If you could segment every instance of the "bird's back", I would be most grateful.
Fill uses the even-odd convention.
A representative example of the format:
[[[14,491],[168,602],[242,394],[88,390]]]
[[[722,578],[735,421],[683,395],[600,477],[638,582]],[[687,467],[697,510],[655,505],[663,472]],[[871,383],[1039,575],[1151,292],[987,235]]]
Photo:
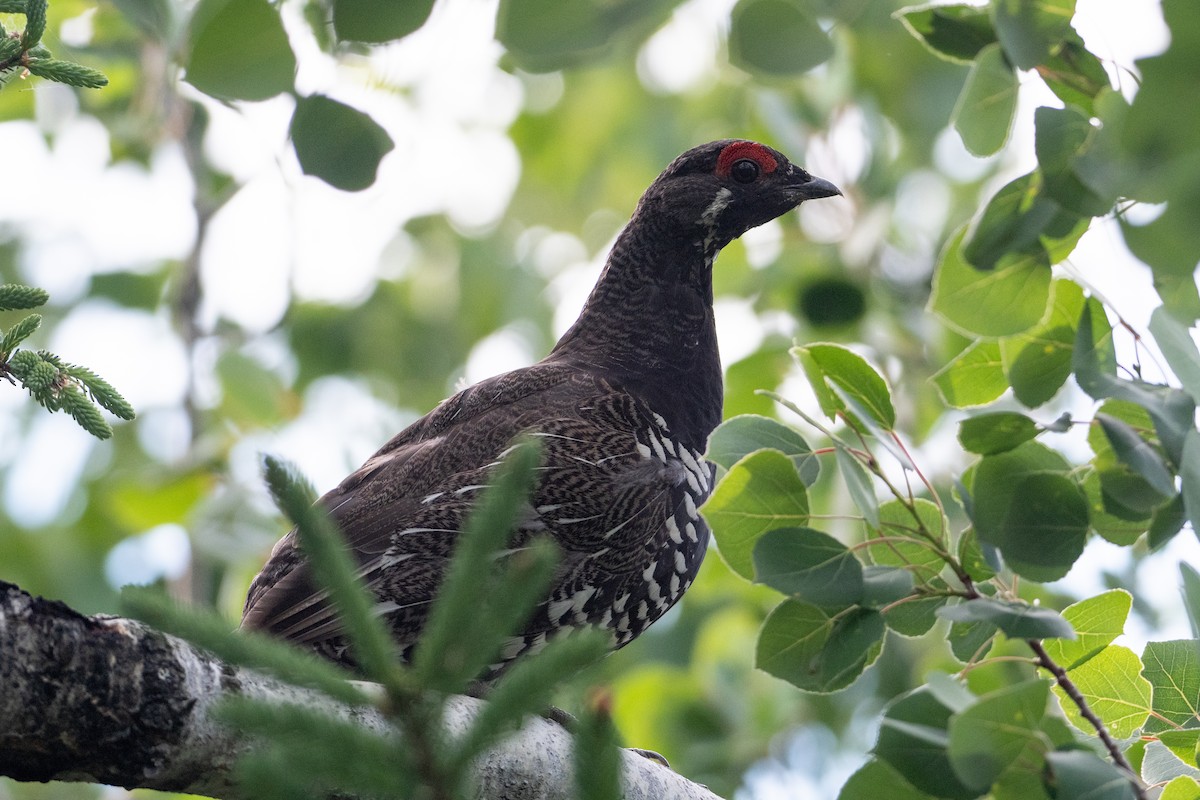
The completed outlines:
[[[416,642],[467,515],[514,437],[525,433],[541,440],[542,461],[533,495],[520,513],[511,547],[516,550],[536,536],[549,536],[558,546],[562,555],[550,591],[522,630],[508,642],[495,669],[563,631],[590,625],[611,631],[614,647],[624,645],[665,612],[695,579],[709,535],[696,509],[708,494],[712,475],[701,454],[673,438],[664,418],[631,393],[587,371],[552,361],[499,376],[460,392],[394,438],[321,501],[344,532],[361,571],[405,656]],[[327,600],[314,584],[292,533],[281,541],[249,592],[243,624],[307,645],[338,662],[354,663],[338,621]]]

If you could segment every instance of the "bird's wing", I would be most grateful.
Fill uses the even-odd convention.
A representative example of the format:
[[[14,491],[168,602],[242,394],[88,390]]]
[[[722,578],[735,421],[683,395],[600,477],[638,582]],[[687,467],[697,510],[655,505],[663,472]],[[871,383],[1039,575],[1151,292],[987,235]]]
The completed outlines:
[[[586,374],[541,365],[480,383],[450,399],[395,438],[322,500],[344,533],[366,583],[377,597],[377,612],[386,615],[401,644],[412,644],[419,632],[453,550],[458,533],[488,475],[517,433],[533,432],[543,440],[543,460],[537,488],[519,523],[513,546],[539,533],[549,533],[565,551],[558,577],[565,583],[584,581],[592,570],[629,570],[617,541],[592,541],[626,535],[645,535],[634,522],[653,515],[660,523],[664,510],[646,508],[669,502],[663,491],[674,479],[639,455],[633,427],[647,421],[631,397]],[[298,643],[317,645],[340,636],[341,626],[324,592],[318,590],[296,545],[294,532],[282,539],[250,589],[242,626],[261,629]]]

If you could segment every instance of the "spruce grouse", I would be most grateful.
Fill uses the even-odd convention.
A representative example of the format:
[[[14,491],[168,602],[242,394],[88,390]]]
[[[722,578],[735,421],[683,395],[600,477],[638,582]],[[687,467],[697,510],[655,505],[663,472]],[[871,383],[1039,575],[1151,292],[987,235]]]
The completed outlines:
[[[561,630],[591,626],[609,631],[614,650],[630,642],[667,611],[693,583],[705,553],[710,532],[697,509],[711,492],[714,470],[703,458],[708,436],[722,418],[723,386],[714,325],[711,269],[719,250],[746,231],[776,218],[807,200],[840,194],[832,183],[810,175],[774,149],[751,141],[725,140],[701,145],[677,157],[644,193],[576,322],[541,363],[485,380],[454,395],[394,438],[320,501],[338,524],[405,658],[411,654],[467,513],[505,449],[522,433],[541,438],[543,467],[515,537],[551,536],[562,552],[551,587],[520,634],[510,638],[484,681],[494,678],[512,659],[540,648]],[[302,644],[339,663],[355,666],[335,612],[314,585],[293,531],[280,541],[249,590],[242,624]]]

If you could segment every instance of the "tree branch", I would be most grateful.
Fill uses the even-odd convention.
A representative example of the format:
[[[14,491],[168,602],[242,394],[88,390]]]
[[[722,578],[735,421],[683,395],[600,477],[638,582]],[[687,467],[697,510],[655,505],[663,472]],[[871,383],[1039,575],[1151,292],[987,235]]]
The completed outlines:
[[[1085,698],[1063,668],[1052,659],[1039,639],[1028,639],[1027,644],[1034,651],[1038,665],[1050,672],[1058,684],[1078,708],[1081,714],[1093,726],[1115,765],[1125,773],[1131,782],[1133,791],[1137,800],[1146,800],[1147,796],[1145,786],[1137,772],[1132,767],[1102,721],[1095,713]]]
[[[374,730],[383,730],[388,723],[372,710],[342,707],[322,694],[286,685],[242,668],[229,666],[186,642],[125,618],[83,616],[61,603],[34,597],[0,580],[0,775],[23,781],[83,781],[190,793],[237,800],[244,796],[233,782],[232,768],[238,756],[254,746],[254,741],[213,721],[212,706],[225,697],[240,695],[314,707]],[[572,738],[561,726],[540,718],[530,718],[518,732],[474,763],[480,798],[492,800],[560,799],[573,797]],[[626,800],[720,800],[714,794],[650,760],[627,751],[622,754]],[[472,697],[452,697],[444,722],[448,736],[462,735],[483,703]]]

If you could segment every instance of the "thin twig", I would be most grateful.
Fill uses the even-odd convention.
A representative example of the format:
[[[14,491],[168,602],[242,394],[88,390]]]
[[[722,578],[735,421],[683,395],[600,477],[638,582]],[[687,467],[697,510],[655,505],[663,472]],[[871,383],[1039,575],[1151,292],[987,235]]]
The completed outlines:
[[[1127,773],[1137,800],[1147,800],[1146,787],[1123,754],[1101,720],[1092,709],[1078,688],[1069,677],[1064,669],[1051,658],[1039,639],[1028,639],[1027,643],[1037,657],[1037,664],[1054,675],[1056,682],[1079,709],[1082,716],[1093,726],[1115,765]]]

